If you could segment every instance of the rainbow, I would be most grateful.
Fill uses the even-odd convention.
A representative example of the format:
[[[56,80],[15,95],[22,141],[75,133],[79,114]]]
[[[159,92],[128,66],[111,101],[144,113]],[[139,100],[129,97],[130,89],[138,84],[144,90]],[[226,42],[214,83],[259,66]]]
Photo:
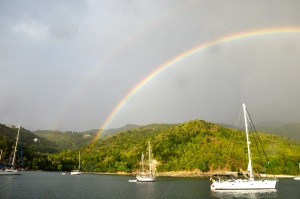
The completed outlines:
[[[276,28],[257,30],[250,31],[233,34],[222,37],[205,43],[199,45],[193,48],[186,51],[179,55],[174,57],[168,61],[158,67],[132,88],[128,94],[122,99],[108,116],[95,137],[92,143],[95,143],[100,137],[103,131],[110,123],[116,115],[136,93],[144,87],[144,86],[158,75],[177,63],[184,60],[198,52],[206,49],[215,45],[233,41],[246,38],[260,36],[273,34],[292,33],[300,33],[300,27],[283,27],[281,28]]]

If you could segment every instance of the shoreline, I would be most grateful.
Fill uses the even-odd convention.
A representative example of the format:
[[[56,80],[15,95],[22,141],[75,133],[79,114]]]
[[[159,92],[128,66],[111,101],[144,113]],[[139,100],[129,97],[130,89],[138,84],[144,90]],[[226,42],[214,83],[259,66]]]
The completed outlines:
[[[226,171],[205,172],[203,172],[195,170],[196,171],[178,171],[162,172],[158,172],[156,176],[159,177],[186,177],[205,178],[210,178],[212,175],[217,174],[225,174],[226,172]],[[105,172],[83,172],[83,174],[87,174],[106,175],[117,175],[130,176],[134,176],[138,173],[134,172],[130,173],[124,172],[117,172],[113,173]],[[275,175],[269,174],[266,176],[270,177],[274,177],[279,179],[282,178],[287,178],[287,179],[296,177],[295,175],[277,174]],[[26,171],[39,172],[53,172],[68,173],[71,171],[56,171],[36,170],[28,170]],[[231,173],[229,172],[227,172],[227,173]]]
[[[184,171],[174,171],[170,172],[159,172],[157,176],[160,177],[191,177],[204,178],[208,178],[217,173],[226,173],[224,172],[213,172],[215,173],[208,172],[206,173],[202,172]],[[116,173],[98,172],[83,172],[87,174],[107,175],[119,175],[130,176],[134,176],[137,174],[135,173],[118,172]],[[275,176],[274,174],[275,178],[293,178],[296,176],[292,175],[278,174],[276,175]],[[274,176],[273,175],[269,175],[268,176],[272,177]]]

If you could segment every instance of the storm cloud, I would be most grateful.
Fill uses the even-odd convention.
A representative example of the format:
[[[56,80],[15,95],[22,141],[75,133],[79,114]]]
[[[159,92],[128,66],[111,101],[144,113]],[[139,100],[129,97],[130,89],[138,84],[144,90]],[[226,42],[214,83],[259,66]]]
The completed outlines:
[[[42,129],[52,129],[81,131],[101,127],[121,100],[140,82],[147,77],[150,73],[169,60],[201,44],[234,34],[258,30],[293,27],[300,27],[300,2],[296,0],[273,1],[226,1],[210,0],[194,1],[172,0],[168,1],[102,0],[71,1],[1,0],[0,5],[0,123],[19,124],[31,130]],[[161,123],[176,123],[196,119],[201,119],[214,122],[234,123],[242,103],[246,103],[255,122],[277,120],[286,122],[293,121],[300,121],[300,86],[300,31],[290,32],[253,36],[220,43],[200,51],[173,65],[155,77],[130,98],[112,119],[107,128],[117,128],[129,123],[138,124]]]

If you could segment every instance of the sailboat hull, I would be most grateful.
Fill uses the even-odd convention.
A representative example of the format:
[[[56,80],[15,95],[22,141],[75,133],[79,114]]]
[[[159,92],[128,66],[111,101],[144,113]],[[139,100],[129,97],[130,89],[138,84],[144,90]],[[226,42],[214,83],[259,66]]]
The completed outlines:
[[[276,188],[277,180],[256,180],[258,181],[252,180],[238,180],[240,179],[233,181],[229,181],[219,182],[215,181],[211,186],[211,190],[250,190],[269,189],[274,189]]]
[[[81,175],[83,173],[80,171],[71,171],[71,175]]]
[[[155,181],[155,177],[151,176],[136,176],[137,181],[142,182],[154,182]]]
[[[21,173],[17,170],[3,170],[5,171],[0,171],[0,175],[21,175]]]

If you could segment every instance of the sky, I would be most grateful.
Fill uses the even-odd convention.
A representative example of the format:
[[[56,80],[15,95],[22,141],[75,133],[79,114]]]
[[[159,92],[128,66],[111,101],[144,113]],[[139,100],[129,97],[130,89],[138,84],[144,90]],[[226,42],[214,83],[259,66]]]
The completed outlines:
[[[99,128],[118,128],[128,124],[144,125],[154,123],[179,123],[197,119],[213,122],[235,124],[242,102],[246,104],[254,122],[272,121],[293,122],[300,122],[300,31],[259,35],[235,39],[225,42],[218,42],[175,63],[160,72],[132,93],[133,89],[153,72],[169,61],[198,46],[232,35],[260,30],[283,29],[289,27],[300,27],[300,1],[296,0],[232,0],[228,1],[216,0],[156,0],[152,1],[140,0],[53,0],[49,1],[29,0],[0,0],[0,124],[19,124],[28,130],[41,130],[82,131]]]

